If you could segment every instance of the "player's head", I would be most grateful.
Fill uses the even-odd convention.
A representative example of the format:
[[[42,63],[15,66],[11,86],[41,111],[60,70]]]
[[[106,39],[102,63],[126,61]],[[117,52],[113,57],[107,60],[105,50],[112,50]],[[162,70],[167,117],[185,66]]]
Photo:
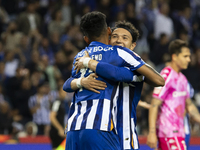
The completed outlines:
[[[111,35],[111,30],[108,26],[107,28],[106,17],[103,13],[96,11],[94,11],[92,12],[87,13],[83,16],[82,16],[80,24],[81,31],[82,31],[84,35],[84,39],[88,44],[93,41],[98,41],[102,38],[109,37],[110,33]],[[108,41],[108,38],[107,39]]]
[[[187,42],[186,42],[182,40],[179,39],[172,41],[169,46],[169,53],[171,57],[171,61],[176,64],[176,65],[180,70],[185,69],[187,69],[188,65],[191,60],[190,57],[191,55],[190,50],[188,46]]]
[[[139,36],[139,31],[129,22],[123,21],[120,21],[116,22],[115,26],[112,30],[112,33],[110,43],[112,45],[118,45],[129,48],[129,49],[133,50],[135,48],[136,44],[136,42]]]

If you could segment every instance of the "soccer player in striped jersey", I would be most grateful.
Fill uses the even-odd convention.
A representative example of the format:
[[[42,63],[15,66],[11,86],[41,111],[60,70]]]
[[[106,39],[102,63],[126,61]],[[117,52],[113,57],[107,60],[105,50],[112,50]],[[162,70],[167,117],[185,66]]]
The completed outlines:
[[[115,123],[117,130],[117,134],[119,135],[120,139],[120,143],[121,149],[139,149],[139,145],[135,128],[136,122],[136,107],[139,100],[140,99],[141,91],[143,83],[143,78],[139,73],[135,72],[134,71],[135,82],[130,84],[124,83],[120,83],[119,88],[119,96],[118,100],[113,102],[117,106],[115,111],[116,117],[116,123]],[[134,49],[138,35],[138,31],[135,29],[133,25],[127,22],[118,22],[115,28],[111,37],[111,44],[119,45],[121,46],[130,48],[132,50]],[[104,65],[100,70],[98,65],[93,65],[98,62],[93,60],[92,60],[89,62],[89,68],[92,70],[97,72],[97,74],[106,78],[109,78],[117,80],[116,78],[123,79],[125,75],[124,76],[125,72],[122,72],[122,77],[120,77],[121,75],[119,70],[115,71],[112,67],[113,66],[105,66],[105,62]],[[78,87],[76,85],[77,79],[72,81],[72,79],[69,79],[66,83],[66,91],[70,92],[70,86],[71,84],[73,90],[77,89]],[[87,78],[81,80],[84,87],[87,85]],[[150,83],[154,83],[154,87],[156,85],[162,85],[153,79]],[[150,77],[158,76],[159,79],[159,77],[156,73],[151,70],[152,72]],[[98,92],[93,88],[94,92]],[[90,90],[92,90],[92,86],[91,85]],[[95,80],[91,78],[91,80],[93,80],[94,81]],[[148,69],[146,69],[147,71],[148,73]],[[101,64],[101,62],[98,63]],[[119,80],[122,81],[124,80]],[[86,84],[83,83],[85,82]]]
[[[105,90],[101,90],[99,94],[93,92],[83,88],[75,92],[74,98],[70,108],[69,116],[68,121],[66,144],[66,149],[72,150],[79,149],[86,150],[105,149],[116,150],[120,149],[119,141],[117,134],[113,131],[114,125],[114,119],[115,114],[113,112],[115,108],[114,99],[117,99],[116,91],[118,90],[118,85],[116,81],[106,80],[100,76],[96,79],[106,82],[107,87]],[[90,45],[78,53],[75,59],[83,56],[85,51],[89,51],[87,52],[98,61],[107,62],[114,65],[124,67],[128,67],[132,71],[136,70],[145,64],[141,59],[128,49],[122,47],[116,46],[107,45],[109,41],[109,36],[111,33],[111,29],[107,27],[105,15],[99,12],[90,12],[83,16],[81,19],[80,27],[84,34],[84,40]],[[87,68],[82,68],[78,74],[76,74],[76,71],[72,71],[72,77],[88,76],[92,71]],[[83,63],[87,66],[90,59],[86,59]],[[80,86],[80,79],[77,83],[77,86]],[[132,74],[131,81],[133,78]]]
[[[161,74],[164,78],[166,82],[164,87],[155,88],[153,94],[153,98],[151,104],[152,105],[149,110],[149,133],[147,139],[147,144],[152,148],[157,148],[157,140],[158,142],[158,148],[164,150],[169,150],[173,149],[180,150],[185,150],[186,148],[185,142],[184,117],[185,107],[191,116],[196,121],[200,123],[200,115],[197,109],[190,99],[190,95],[187,87],[188,83],[187,79],[180,71],[187,68],[190,61],[190,50],[188,47],[187,43],[178,39],[171,42],[169,46],[169,52],[171,57],[171,61],[168,66],[164,68],[161,72]]]

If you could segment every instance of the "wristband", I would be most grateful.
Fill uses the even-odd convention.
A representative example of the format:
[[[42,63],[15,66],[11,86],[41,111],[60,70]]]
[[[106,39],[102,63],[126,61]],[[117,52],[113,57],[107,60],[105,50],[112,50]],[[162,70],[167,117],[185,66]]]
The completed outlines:
[[[91,59],[92,58],[88,58],[88,57],[83,60],[83,65],[87,68],[88,68],[88,64]]]
[[[76,84],[78,88],[82,88],[81,81],[82,77],[78,78],[78,80],[76,82]]]

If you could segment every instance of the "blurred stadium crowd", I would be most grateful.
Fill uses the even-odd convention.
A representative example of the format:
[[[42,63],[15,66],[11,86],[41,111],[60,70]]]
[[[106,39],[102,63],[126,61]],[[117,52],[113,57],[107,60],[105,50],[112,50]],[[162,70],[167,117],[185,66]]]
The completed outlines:
[[[80,17],[87,12],[97,10],[102,12],[107,15],[107,22],[112,27],[116,21],[122,20],[126,20],[132,23],[140,32],[140,37],[138,41],[135,50],[144,60],[159,71],[164,67],[166,62],[169,61],[168,48],[169,42],[174,39],[178,38],[189,42],[190,48],[192,53],[191,62],[188,69],[183,72],[191,83],[195,91],[194,102],[200,110],[200,0],[0,0],[0,134],[9,134],[16,138],[21,136],[34,135],[44,135],[49,136],[50,126],[51,122],[49,116],[53,102],[59,99],[59,90],[62,86],[65,80],[69,78],[71,74],[72,63],[74,57],[86,44],[83,39],[83,36],[79,28]],[[139,135],[146,135],[148,131],[148,111],[138,106],[137,111],[138,126],[137,130]],[[152,88],[144,84],[141,100],[151,103]],[[200,135],[199,128],[191,119],[192,129],[192,135]],[[67,93],[65,101],[67,107],[72,99],[72,94]],[[64,129],[64,121],[63,123],[63,131]]]

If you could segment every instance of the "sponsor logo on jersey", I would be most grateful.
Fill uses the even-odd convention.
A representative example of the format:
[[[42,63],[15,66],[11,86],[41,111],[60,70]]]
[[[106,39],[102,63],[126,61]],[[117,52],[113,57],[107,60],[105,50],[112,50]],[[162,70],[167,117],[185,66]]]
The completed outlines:
[[[173,92],[173,95],[172,93],[173,97],[177,97],[186,96],[187,92],[185,91],[178,92],[177,91]]]

